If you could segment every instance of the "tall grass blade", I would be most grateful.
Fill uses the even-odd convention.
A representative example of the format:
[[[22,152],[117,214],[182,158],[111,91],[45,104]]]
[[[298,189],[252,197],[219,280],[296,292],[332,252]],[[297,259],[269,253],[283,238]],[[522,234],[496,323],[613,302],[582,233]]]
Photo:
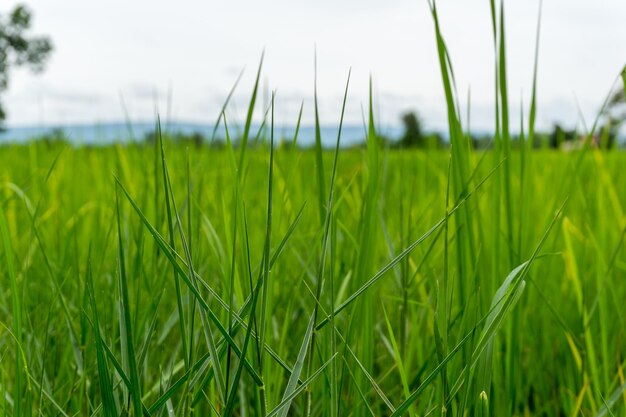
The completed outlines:
[[[304,363],[310,342],[314,327],[314,316],[311,315],[297,358],[291,374],[286,386],[281,402],[287,401],[283,407],[278,411],[277,416],[280,417],[287,417],[291,403],[288,399],[293,393],[295,391]]]
[[[94,333],[98,372],[99,385],[105,417],[116,417],[118,413],[115,403],[114,398],[108,365],[106,358],[106,354],[103,347],[103,341],[100,332],[100,327],[97,310],[93,286],[93,278],[92,274],[91,261],[89,261],[87,271],[87,290],[92,311],[93,320],[93,329]]]
[[[126,272],[126,267],[119,201],[116,194],[116,208],[118,239],[118,288],[120,296],[120,303],[122,338],[123,344],[127,348],[122,353],[129,367],[130,381],[130,394],[135,415],[140,416],[143,412],[143,406],[141,400],[141,393],[139,373],[136,360],[134,345],[134,333],[133,333],[128,291],[128,282]]]
[[[14,355],[15,353],[15,374],[13,400],[13,414],[19,417],[23,414],[22,405],[26,399],[23,390],[25,387],[25,378],[24,369],[27,365],[23,360],[23,356],[18,352],[22,351],[22,320],[21,293],[18,286],[14,263],[14,256],[9,231],[6,220],[6,216],[1,203],[0,206],[0,230],[11,291],[12,316],[13,320],[12,327],[12,331],[15,342]]]

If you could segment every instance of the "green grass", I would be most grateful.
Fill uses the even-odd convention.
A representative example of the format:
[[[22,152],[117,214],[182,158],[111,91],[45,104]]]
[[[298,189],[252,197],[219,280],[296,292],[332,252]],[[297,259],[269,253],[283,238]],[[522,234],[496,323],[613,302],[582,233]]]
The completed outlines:
[[[626,296],[625,154],[591,149],[591,131],[582,150],[570,152],[531,150],[535,131],[537,62],[535,68],[528,120],[524,120],[519,144],[510,135],[503,9],[491,1],[494,42],[496,110],[493,150],[475,152],[461,119],[452,64],[434,2],[431,6],[450,132],[450,150],[402,151],[382,148],[377,136],[373,97],[366,107],[367,138],[363,149],[341,149],[341,129],[333,149],[323,149],[315,96],[316,145],[312,151],[280,146],[274,134],[274,93],[262,129],[253,131],[261,64],[252,91],[241,141],[250,146],[236,147],[227,135],[225,148],[186,148],[158,135],[157,143],[119,145],[96,148],[39,143],[0,146],[0,414],[8,416],[62,415],[249,416],[428,416],[585,416],[626,415],[626,312],[622,304]],[[230,132],[226,103],[217,120]],[[342,125],[350,81],[349,72],[338,126]],[[298,133],[284,141],[295,145]]]
[[[283,415],[290,405],[289,415],[348,415],[358,408],[374,415],[439,413],[444,403],[450,415],[490,405],[492,415],[595,415],[609,399],[615,416],[624,412],[624,397],[612,395],[624,382],[624,310],[626,255],[624,247],[626,180],[620,174],[626,155],[589,151],[585,154],[538,151],[527,166],[524,239],[528,244],[520,264],[509,270],[507,239],[492,240],[496,229],[503,235],[508,228],[492,222],[494,178],[503,166],[478,165],[483,155],[469,155],[473,177],[466,195],[446,205],[449,157],[447,151],[381,151],[379,160],[372,159],[369,150],[342,151],[334,172],[334,152],[324,151],[325,175],[333,180],[325,227],[320,228],[314,176],[317,155],[311,151],[276,149],[273,158],[271,224],[267,221],[269,152],[251,152],[246,158],[247,175],[238,193],[233,193],[237,179],[227,150],[186,150],[165,141],[167,171],[154,173],[150,147],[65,148],[48,178],[48,171],[58,152],[40,144],[1,148],[2,158],[11,162],[0,169],[4,225],[1,306],[2,390],[6,415],[19,415],[81,414],[117,415],[143,409],[157,415],[170,408],[178,415],[221,413]],[[463,268],[460,232],[464,228],[477,245],[471,276]],[[364,207],[371,184],[371,160],[379,163],[379,188],[372,215]],[[576,183],[559,217],[556,209],[565,202],[558,191],[567,180]],[[171,198],[171,222],[163,201],[157,206],[153,197],[158,187]],[[372,238],[363,243],[365,216],[371,216]],[[358,275],[365,250],[372,269]],[[469,226],[456,217],[464,206],[469,210]],[[265,309],[265,337],[261,343],[261,309]],[[519,192],[519,179],[512,170],[513,195]],[[521,163],[520,152],[511,152],[511,166]],[[569,167],[579,163],[574,180]]]

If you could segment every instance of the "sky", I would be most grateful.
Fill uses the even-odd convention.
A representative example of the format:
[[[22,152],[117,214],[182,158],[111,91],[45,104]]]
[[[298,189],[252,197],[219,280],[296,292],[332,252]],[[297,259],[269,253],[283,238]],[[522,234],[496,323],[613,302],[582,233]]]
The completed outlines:
[[[50,35],[55,48],[44,73],[35,75],[24,69],[12,70],[9,89],[0,96],[8,112],[8,126],[102,123],[124,120],[126,114],[135,121],[153,121],[157,112],[165,119],[213,124],[231,87],[243,69],[243,74],[228,111],[229,119],[243,121],[261,54],[265,51],[261,81],[261,106],[272,91],[276,91],[275,117],[278,124],[295,124],[300,105],[304,101],[303,124],[313,123],[314,54],[317,50],[318,92],[321,122],[330,125],[338,123],[348,69],[352,70],[346,114],[346,123],[362,124],[362,109],[367,107],[370,76],[379,125],[399,125],[402,112],[418,111],[427,129],[444,130],[446,126],[446,109],[437,57],[433,23],[426,0],[176,0],[109,0],[105,2],[78,0],[26,0],[34,14],[33,33]],[[570,126],[585,121],[590,124],[626,61],[626,0],[543,0],[538,77],[538,127],[549,128],[555,121]],[[451,56],[461,105],[466,115],[469,102],[470,125],[473,130],[490,130],[494,123],[494,61],[489,0],[439,0],[438,6],[442,29]],[[505,0],[508,76],[513,129],[520,125],[521,108],[527,115],[531,90],[539,0]],[[4,0],[0,5],[0,13],[8,11],[16,3]]]

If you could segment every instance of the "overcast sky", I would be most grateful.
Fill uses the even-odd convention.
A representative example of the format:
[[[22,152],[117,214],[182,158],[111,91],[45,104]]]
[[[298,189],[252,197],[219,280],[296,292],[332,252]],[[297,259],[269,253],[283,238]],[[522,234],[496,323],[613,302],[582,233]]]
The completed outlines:
[[[445,107],[435,47],[434,30],[426,0],[176,0],[109,0],[105,2],[78,0],[30,0],[26,2],[34,12],[34,32],[50,35],[56,47],[45,73],[36,76],[23,69],[12,72],[9,91],[1,95],[9,114],[9,126],[119,121],[124,119],[121,95],[133,120],[153,120],[156,101],[160,114],[166,114],[168,88],[172,91],[172,117],[177,120],[212,123],[241,69],[246,69],[230,109],[231,119],[243,119],[261,52],[266,49],[262,81],[264,91],[277,90],[276,116],[281,124],[295,123],[301,100],[305,102],[303,121],[309,124],[313,119],[312,105],[314,49],[317,45],[319,98],[322,123],[337,123],[347,70],[353,68],[347,114],[348,122],[361,123],[361,106],[367,104],[368,77],[373,76],[375,97],[381,124],[397,124],[402,111],[418,110],[431,130],[445,127]],[[579,120],[577,102],[589,123],[626,61],[626,0],[544,0],[539,65],[538,124],[547,128],[556,120],[571,125]],[[488,0],[440,0],[438,4],[444,35],[449,47],[463,107],[471,90],[471,122],[474,129],[490,129],[493,124],[493,51]],[[514,114],[519,115],[520,101],[529,102],[539,0],[511,0],[506,2],[510,99]],[[0,11],[6,12],[15,2],[2,0]],[[519,116],[512,120],[513,128],[519,124]]]

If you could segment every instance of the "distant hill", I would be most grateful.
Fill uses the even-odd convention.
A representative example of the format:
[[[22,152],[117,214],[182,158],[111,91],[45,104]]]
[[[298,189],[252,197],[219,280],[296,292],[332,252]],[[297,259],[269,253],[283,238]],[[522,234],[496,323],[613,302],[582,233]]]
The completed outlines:
[[[118,142],[142,141],[155,130],[155,124],[151,122],[135,122],[128,124],[121,122],[113,123],[87,124],[54,125],[41,127],[31,126],[8,127],[6,131],[0,133],[0,143],[23,143],[35,138],[53,134],[55,132],[62,132],[69,142],[75,144],[82,144],[103,145]],[[194,123],[177,122],[169,124],[164,122],[161,126],[163,133],[182,134],[188,135],[198,133],[207,138],[212,138],[214,125]],[[341,143],[346,146],[362,143],[365,133],[363,125],[343,125]],[[315,126],[301,126],[298,135],[298,144],[302,146],[309,146],[315,144]],[[292,142],[295,131],[295,126],[282,126],[275,129],[275,141]],[[337,126],[323,126],[321,132],[324,145],[334,145],[337,138]],[[402,133],[402,127],[390,127],[388,128],[379,128],[379,133],[392,139],[399,138]],[[242,126],[229,126],[230,137],[237,138],[242,133]],[[221,128],[216,131],[216,137],[221,139],[225,137],[225,129]],[[255,138],[261,125],[254,125],[251,132],[251,137]],[[269,136],[269,127],[264,127],[265,133]]]

